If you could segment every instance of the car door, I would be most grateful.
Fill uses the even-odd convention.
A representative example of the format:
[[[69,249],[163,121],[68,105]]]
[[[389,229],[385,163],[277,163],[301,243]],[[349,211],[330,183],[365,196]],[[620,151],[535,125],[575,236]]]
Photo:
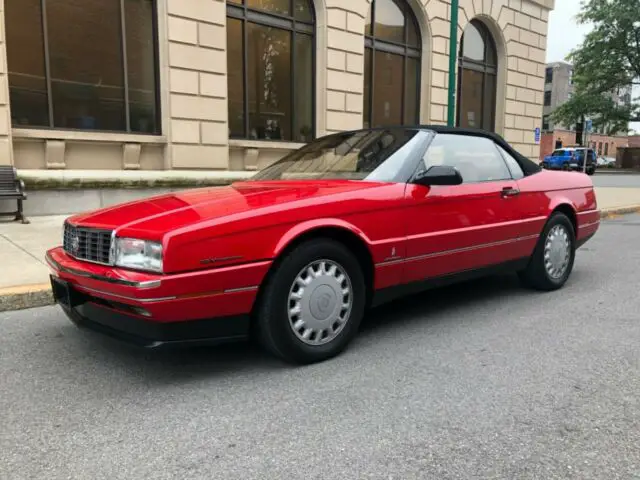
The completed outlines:
[[[519,245],[521,210],[519,204],[519,191],[518,184],[493,140],[485,137],[456,134],[437,134],[425,153],[419,168],[427,169],[434,165],[449,165],[458,169],[463,179],[463,184],[454,186],[425,186],[409,184],[406,193],[410,211],[408,218],[405,271],[405,282],[411,282],[476,269],[502,263],[522,257],[524,249]]]

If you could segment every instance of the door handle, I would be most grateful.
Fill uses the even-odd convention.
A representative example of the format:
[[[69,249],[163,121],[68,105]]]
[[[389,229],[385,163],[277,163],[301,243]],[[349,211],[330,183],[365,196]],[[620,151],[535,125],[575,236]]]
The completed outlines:
[[[510,187],[506,187],[502,190],[501,194],[503,198],[515,197],[516,196],[520,194],[520,191],[516,188]]]

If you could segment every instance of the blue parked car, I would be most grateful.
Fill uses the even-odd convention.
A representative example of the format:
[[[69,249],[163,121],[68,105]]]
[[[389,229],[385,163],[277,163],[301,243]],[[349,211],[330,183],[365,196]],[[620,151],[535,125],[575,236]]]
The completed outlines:
[[[572,171],[570,170],[584,171],[584,166],[585,148],[581,147],[568,147],[555,150],[552,154],[545,157],[542,163],[542,167],[546,169]],[[594,175],[597,165],[597,159],[594,149],[588,148],[586,171],[588,175]]]

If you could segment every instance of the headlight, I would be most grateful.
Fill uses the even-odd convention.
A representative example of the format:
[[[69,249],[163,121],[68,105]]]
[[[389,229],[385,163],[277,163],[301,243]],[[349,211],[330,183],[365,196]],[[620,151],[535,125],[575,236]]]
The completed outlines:
[[[163,252],[161,243],[129,238],[116,238],[114,252],[114,264],[121,267],[142,270],[152,271],[161,273],[163,268]]]

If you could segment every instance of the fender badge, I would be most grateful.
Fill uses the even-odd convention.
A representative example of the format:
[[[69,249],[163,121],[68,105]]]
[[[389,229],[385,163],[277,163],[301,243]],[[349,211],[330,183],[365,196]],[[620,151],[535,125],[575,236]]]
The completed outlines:
[[[233,261],[235,260],[239,260],[243,258],[242,256],[230,256],[232,257],[211,258],[201,260],[200,263],[204,265],[208,265],[216,263],[227,262]]]

